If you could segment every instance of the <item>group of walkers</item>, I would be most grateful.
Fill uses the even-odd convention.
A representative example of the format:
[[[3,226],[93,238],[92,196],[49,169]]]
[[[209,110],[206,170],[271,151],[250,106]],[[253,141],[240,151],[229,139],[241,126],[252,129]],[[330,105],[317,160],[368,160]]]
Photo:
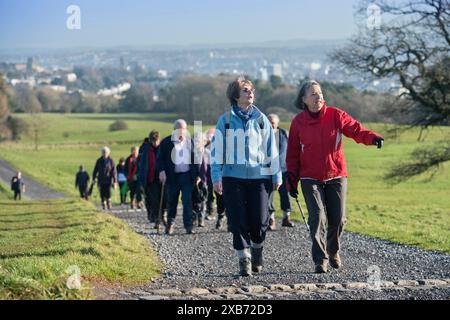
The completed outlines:
[[[347,173],[342,144],[342,136],[350,137],[358,143],[382,147],[384,141],[381,136],[367,129],[340,108],[326,105],[319,82],[309,81],[300,88],[295,104],[301,110],[292,121],[289,133],[278,127],[279,117],[275,114],[266,115],[254,105],[255,91],[253,83],[242,76],[228,84],[226,94],[230,104],[229,110],[220,116],[215,128],[209,129],[206,134],[197,133],[191,138],[187,129],[187,122],[180,118],[174,122],[172,134],[161,140],[158,131],[152,131],[140,147],[133,147],[128,158],[120,160],[116,168],[108,147],[102,148],[102,155],[96,162],[92,179],[98,184],[103,208],[111,209],[111,188],[129,189],[131,208],[139,207],[144,198],[149,220],[158,228],[164,222],[167,235],[174,232],[178,201],[180,194],[183,208],[183,225],[188,235],[194,233],[194,221],[201,227],[212,214],[214,198],[217,205],[217,217],[216,228],[221,228],[225,215],[238,259],[240,276],[249,276],[262,270],[263,264],[263,252],[267,230],[276,230],[274,197],[277,191],[280,196],[280,205],[283,212],[282,227],[294,227],[290,217],[292,210],[291,198],[298,200],[298,187],[299,183],[308,211],[308,223],[312,244],[312,256],[316,273],[328,272],[328,265],[336,269],[342,266],[340,255],[341,238],[346,222],[345,208],[347,185]],[[87,188],[88,174],[77,176],[77,186],[83,186],[80,196],[87,198]],[[126,202],[126,193],[121,193],[121,204]],[[167,219],[162,219],[163,210],[167,210]]]

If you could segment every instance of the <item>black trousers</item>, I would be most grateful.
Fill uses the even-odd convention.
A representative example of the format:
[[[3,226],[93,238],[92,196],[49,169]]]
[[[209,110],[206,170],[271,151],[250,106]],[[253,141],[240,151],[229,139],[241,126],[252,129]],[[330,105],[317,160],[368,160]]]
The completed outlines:
[[[346,223],[345,206],[346,202],[347,178],[338,178],[324,182],[310,179],[301,179],[301,185],[302,191],[309,214],[308,221],[311,230],[312,246],[312,254],[313,260],[316,265],[326,262],[330,255],[335,255],[340,250],[340,239]]]
[[[287,212],[291,212],[292,210],[291,200],[289,196],[288,192],[286,188],[286,172],[283,172],[282,179],[282,184],[279,189],[278,191],[280,196],[280,206],[282,211]],[[272,190],[269,196],[269,214],[271,214],[276,211],[275,204],[274,206],[274,202],[275,192],[277,191]]]
[[[87,200],[88,198],[88,189],[87,191],[88,187],[87,184],[85,185],[81,185],[78,187],[80,195],[80,197]]]
[[[13,190],[14,192],[14,200],[21,200],[21,191],[20,189],[18,190]]]
[[[130,192],[130,201],[131,203],[134,199],[135,200],[139,203],[142,199],[140,185],[139,181],[135,180],[137,181],[132,181],[128,182],[128,184]]]
[[[127,182],[120,182],[118,183],[119,187],[120,199],[120,204],[125,204],[126,202],[126,198],[127,194],[126,192],[122,192],[122,190],[124,187],[126,183]]]
[[[266,179],[244,179],[224,177],[222,181],[223,185],[223,195],[228,217],[230,221],[231,230],[233,235],[233,246],[235,250],[242,250],[251,246],[251,242],[258,244],[263,243],[265,239],[269,221],[268,206],[268,196],[272,188],[272,184],[270,180]]]
[[[111,196],[111,184],[100,184],[99,187],[101,200],[102,202],[106,202],[106,201],[110,200]]]
[[[164,195],[163,197],[163,206],[161,211],[161,217],[159,212],[161,203],[160,204],[161,197],[161,193],[162,189],[159,180],[158,180],[151,183],[147,183],[145,190],[145,204],[147,211],[148,220],[157,224],[161,224],[162,213],[165,208],[164,204],[166,200]]]

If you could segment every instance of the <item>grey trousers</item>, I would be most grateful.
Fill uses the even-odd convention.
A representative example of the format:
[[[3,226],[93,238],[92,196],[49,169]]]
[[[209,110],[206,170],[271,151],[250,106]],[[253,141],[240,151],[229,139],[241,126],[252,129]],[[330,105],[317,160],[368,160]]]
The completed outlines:
[[[302,191],[309,214],[308,221],[311,230],[312,248],[312,256],[315,264],[327,263],[329,257],[337,254],[340,248],[340,239],[346,223],[346,217],[345,210],[347,186],[347,178],[337,178],[326,182],[310,179],[301,179],[301,185]]]

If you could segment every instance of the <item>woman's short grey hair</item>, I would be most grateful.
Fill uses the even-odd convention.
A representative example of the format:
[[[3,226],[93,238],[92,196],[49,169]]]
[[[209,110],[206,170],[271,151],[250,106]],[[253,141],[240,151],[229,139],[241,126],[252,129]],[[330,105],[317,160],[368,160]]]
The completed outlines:
[[[173,129],[181,129],[181,128],[183,125],[184,124],[187,128],[187,124],[185,120],[183,119],[177,119],[173,124]]]
[[[101,150],[102,154],[104,154],[102,153],[109,154],[110,153],[110,149],[106,146],[104,146],[104,148],[103,146]]]
[[[320,85],[317,81],[313,80],[309,80],[302,84],[297,97],[295,101],[295,106],[299,109],[303,110],[307,108],[306,104],[303,101],[303,99],[306,95],[309,89],[314,85],[316,85],[320,87]]]
[[[135,153],[133,152],[137,151],[135,150],[139,148],[136,146],[132,146],[131,149],[131,153]]]

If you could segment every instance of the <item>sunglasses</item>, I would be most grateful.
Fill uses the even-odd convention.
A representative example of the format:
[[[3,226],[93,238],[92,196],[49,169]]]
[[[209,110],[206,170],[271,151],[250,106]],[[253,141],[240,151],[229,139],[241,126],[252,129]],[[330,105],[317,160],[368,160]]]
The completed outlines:
[[[245,93],[251,93],[249,92],[254,93],[255,91],[255,89],[252,89],[244,88],[240,90]]]

